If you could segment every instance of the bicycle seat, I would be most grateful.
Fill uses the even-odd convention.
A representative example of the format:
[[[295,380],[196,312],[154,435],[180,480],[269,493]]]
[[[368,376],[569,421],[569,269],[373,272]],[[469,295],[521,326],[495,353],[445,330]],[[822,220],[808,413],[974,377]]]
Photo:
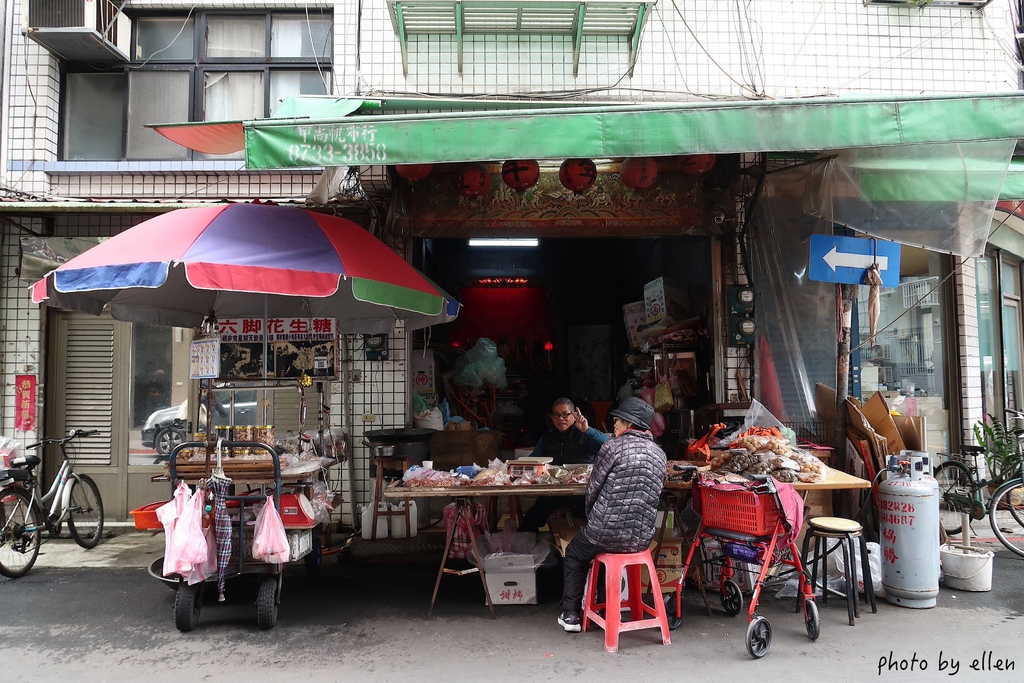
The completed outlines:
[[[33,455],[24,455],[13,458],[10,462],[11,467],[16,468],[21,468],[30,471],[41,463],[41,458]]]
[[[962,451],[965,455],[980,455],[984,453],[986,449],[984,446],[969,445],[964,445],[960,446]]]

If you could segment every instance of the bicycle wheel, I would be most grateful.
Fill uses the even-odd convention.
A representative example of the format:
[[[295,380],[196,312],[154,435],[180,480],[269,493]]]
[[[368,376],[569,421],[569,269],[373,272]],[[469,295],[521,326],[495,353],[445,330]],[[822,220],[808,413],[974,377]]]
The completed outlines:
[[[941,527],[950,535],[960,534],[962,530],[962,513],[971,514],[972,497],[971,476],[967,468],[959,462],[953,461],[948,461],[939,465],[935,470],[934,477],[939,487],[939,512]]]
[[[100,540],[103,530],[103,505],[97,485],[89,476],[85,475],[74,474],[70,483],[68,529],[73,539],[82,547],[87,549],[95,547]]]
[[[1024,483],[1020,478],[1005,483],[998,488],[989,502],[989,515],[991,526],[995,535],[1002,544],[1017,555],[1024,556]]]
[[[36,509],[32,507],[29,494],[20,488],[11,487],[0,491],[0,574],[9,578],[17,578],[26,574],[32,567],[39,553],[41,521]]]

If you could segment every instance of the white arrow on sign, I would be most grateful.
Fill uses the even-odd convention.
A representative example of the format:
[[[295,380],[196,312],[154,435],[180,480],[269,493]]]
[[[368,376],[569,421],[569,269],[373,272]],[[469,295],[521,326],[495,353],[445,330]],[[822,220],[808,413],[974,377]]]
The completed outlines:
[[[865,269],[869,268],[872,264],[877,262],[880,271],[885,271],[888,266],[888,257],[884,256],[874,256],[867,254],[856,254],[839,252],[837,246],[834,246],[823,258],[827,265],[835,272],[837,267],[848,267],[852,268]]]

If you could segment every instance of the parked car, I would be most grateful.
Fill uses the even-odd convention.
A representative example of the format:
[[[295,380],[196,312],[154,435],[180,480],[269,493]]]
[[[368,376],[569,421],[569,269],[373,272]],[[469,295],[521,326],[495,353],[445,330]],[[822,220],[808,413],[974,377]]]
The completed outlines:
[[[191,438],[193,431],[191,421],[181,416],[187,415],[187,404],[158,409],[147,418],[142,430],[142,446],[155,449],[160,459],[168,456],[175,446]],[[234,403],[230,401],[229,392],[214,392],[218,400],[214,406],[215,416],[214,425],[256,425],[258,416],[256,390],[236,390],[234,394]],[[206,429],[204,408],[197,430],[202,431]]]

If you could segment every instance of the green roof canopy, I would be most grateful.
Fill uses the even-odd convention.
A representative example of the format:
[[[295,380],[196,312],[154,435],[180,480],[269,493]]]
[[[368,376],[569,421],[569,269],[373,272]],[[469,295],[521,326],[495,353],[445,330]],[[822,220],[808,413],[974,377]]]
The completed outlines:
[[[712,153],[825,151],[839,149],[1024,138],[1024,93],[1004,93],[902,97],[859,97],[625,105],[609,104],[590,106],[515,109],[512,102],[506,110],[333,117],[275,118],[244,122],[246,165],[251,169],[356,165],[375,165],[579,157],[594,158]]]

